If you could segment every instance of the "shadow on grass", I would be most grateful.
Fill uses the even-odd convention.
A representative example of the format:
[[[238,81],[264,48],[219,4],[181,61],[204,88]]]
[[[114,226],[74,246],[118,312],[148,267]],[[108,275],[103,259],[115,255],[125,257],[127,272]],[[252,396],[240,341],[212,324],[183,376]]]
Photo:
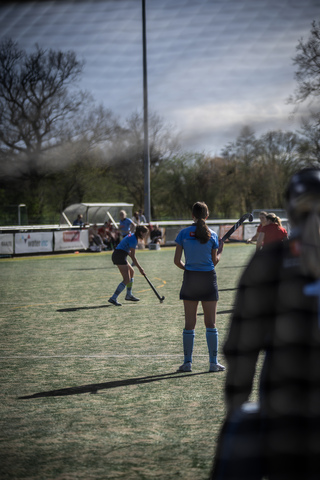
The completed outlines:
[[[18,397],[18,399],[31,399],[45,397],[63,396],[83,394],[86,393],[96,394],[100,390],[104,390],[133,385],[139,385],[158,381],[182,378],[189,378],[191,377],[211,373],[207,371],[205,372],[193,373],[173,372],[159,375],[128,379],[96,384],[92,384],[73,387],[37,393],[32,395]]]
[[[217,315],[226,314],[234,313],[232,312],[234,311],[232,308],[231,310],[217,311]],[[197,316],[204,316],[204,313],[202,312],[198,313],[197,312]]]
[[[80,307],[73,307],[61,309],[58,309],[57,312],[69,312],[81,310],[87,310],[103,308],[111,307],[113,305],[107,304],[109,305],[90,306]]]

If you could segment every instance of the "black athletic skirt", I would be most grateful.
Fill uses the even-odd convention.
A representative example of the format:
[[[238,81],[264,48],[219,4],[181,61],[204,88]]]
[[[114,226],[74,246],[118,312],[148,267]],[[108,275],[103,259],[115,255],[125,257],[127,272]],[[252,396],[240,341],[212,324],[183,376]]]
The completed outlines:
[[[197,271],[191,271],[185,270],[184,273],[183,281],[180,293],[180,300],[201,301],[218,301],[219,297],[216,273],[214,270],[209,272]]]
[[[128,263],[127,260],[128,252],[125,251],[120,249],[115,249],[113,252],[112,257],[112,261],[114,265],[125,265]]]

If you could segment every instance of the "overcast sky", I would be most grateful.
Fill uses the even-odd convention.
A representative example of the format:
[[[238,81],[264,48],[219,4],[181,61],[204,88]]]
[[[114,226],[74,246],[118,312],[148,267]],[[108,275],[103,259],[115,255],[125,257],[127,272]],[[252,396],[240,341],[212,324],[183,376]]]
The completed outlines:
[[[184,149],[218,154],[227,143],[235,140],[243,126],[250,125],[258,135],[272,129],[295,130],[300,125],[289,118],[292,107],[285,102],[295,88],[293,59],[299,38],[309,38],[312,20],[320,20],[320,0],[146,0],[149,109],[161,115],[166,123],[172,124],[181,134],[181,144]],[[142,0],[41,0],[43,1],[2,2],[0,8],[0,39],[11,38],[24,48],[31,49],[37,42],[41,47],[76,51],[79,58],[86,61],[81,86],[90,91],[98,103],[102,102],[123,120],[135,111],[143,112],[142,65]]]

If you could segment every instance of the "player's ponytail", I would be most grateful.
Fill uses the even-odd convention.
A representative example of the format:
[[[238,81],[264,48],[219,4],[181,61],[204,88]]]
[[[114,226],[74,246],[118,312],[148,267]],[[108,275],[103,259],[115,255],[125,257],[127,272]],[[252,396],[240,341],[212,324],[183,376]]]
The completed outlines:
[[[211,237],[211,233],[205,221],[209,215],[209,211],[207,205],[203,202],[196,202],[193,206],[192,210],[192,214],[196,221],[195,222],[196,225],[195,238],[199,240],[203,244],[208,242]]]
[[[280,217],[279,217],[273,213],[268,213],[266,216],[267,220],[273,221],[271,222],[279,226],[280,227],[282,227],[282,225]]]
[[[282,223],[280,217],[275,215],[275,218],[274,223],[278,225],[280,227],[282,227]]]

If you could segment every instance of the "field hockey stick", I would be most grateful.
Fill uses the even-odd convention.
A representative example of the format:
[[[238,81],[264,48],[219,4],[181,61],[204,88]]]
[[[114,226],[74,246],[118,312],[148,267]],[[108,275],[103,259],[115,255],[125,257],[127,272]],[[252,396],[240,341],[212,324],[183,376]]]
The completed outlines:
[[[146,275],[145,273],[144,276],[150,286],[159,300],[160,300],[160,304],[161,303],[164,301],[165,297],[163,295],[162,297],[160,296],[155,288],[151,282]]]
[[[253,214],[251,213],[246,213],[233,225],[219,241],[219,245],[220,245],[222,246],[225,241],[243,224],[245,220],[249,220],[249,222],[252,222],[253,220]],[[219,246],[219,250],[220,250],[220,246]]]

